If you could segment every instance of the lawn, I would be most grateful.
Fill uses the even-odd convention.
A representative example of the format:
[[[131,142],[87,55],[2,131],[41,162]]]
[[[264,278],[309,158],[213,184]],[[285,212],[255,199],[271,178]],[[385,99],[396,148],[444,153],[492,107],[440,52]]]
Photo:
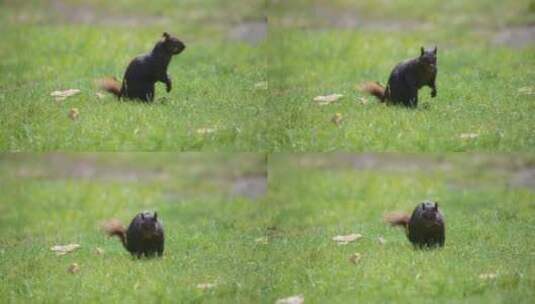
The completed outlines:
[[[269,234],[269,264],[273,275],[267,293],[272,299],[301,294],[307,303],[530,303],[535,295],[535,244],[531,241],[535,236],[535,200],[533,172],[535,158],[523,155],[389,154],[282,154],[272,156],[269,168],[270,183]],[[401,229],[393,228],[383,222],[383,214],[395,211],[411,212],[417,203],[427,199],[437,200],[444,214],[446,223],[446,243],[444,248],[435,250],[414,250]],[[337,245],[331,237],[359,232],[363,238],[346,245]],[[362,257],[355,265],[348,258],[357,252]]]
[[[264,119],[257,119],[263,116],[266,99],[266,57],[264,47],[263,1],[250,1],[230,4],[226,1],[205,0],[201,1],[118,1],[36,0],[32,1],[0,1],[0,33],[2,40],[0,47],[0,151],[43,151],[58,150],[81,151],[181,151],[185,150],[236,151],[255,151],[268,148],[260,146]],[[120,102],[109,94],[97,98],[95,80],[108,76],[114,76],[121,80],[128,63],[136,56],[150,51],[165,30],[186,42],[187,50],[172,59],[168,72],[173,81],[173,91],[166,93],[164,84],[156,84],[156,97],[153,105],[136,102]],[[79,89],[79,94],[57,103],[50,95],[54,90]],[[79,117],[73,121],[67,115],[73,107],[79,111]]]
[[[531,151],[535,145],[535,134],[530,122],[535,114],[535,58],[534,37],[535,3],[531,1],[418,1],[368,1],[324,0],[310,1],[279,1],[270,7],[270,42],[268,46],[270,91],[269,101],[270,121],[266,135],[274,151],[444,151]],[[366,81],[378,81],[384,84],[395,65],[405,59],[418,57],[420,46],[432,47],[436,45],[438,50],[437,98],[431,99],[429,88],[420,89],[420,106],[415,110],[381,104],[373,98],[358,91],[357,86]],[[313,97],[337,93],[345,96],[330,105],[319,105],[313,101]],[[337,125],[331,121],[335,115],[342,119]]]
[[[264,266],[265,250],[254,240],[262,235],[263,212],[257,207],[263,199],[266,177],[265,156],[257,154],[149,154],[14,154],[0,156],[0,187],[2,195],[0,199],[0,303],[159,303],[163,302],[184,303],[249,303],[258,302],[260,286],[265,285],[263,277],[257,275],[257,269]],[[116,217],[126,224],[141,210],[158,211],[166,232],[166,248],[162,259],[133,259],[117,240],[106,237],[100,230],[101,221]],[[49,247],[70,243],[80,244],[81,248],[65,256],[56,256]],[[74,263],[79,264],[79,273],[69,273],[67,269]],[[199,284],[216,284],[211,288],[203,289]],[[97,247],[104,252],[97,254]]]

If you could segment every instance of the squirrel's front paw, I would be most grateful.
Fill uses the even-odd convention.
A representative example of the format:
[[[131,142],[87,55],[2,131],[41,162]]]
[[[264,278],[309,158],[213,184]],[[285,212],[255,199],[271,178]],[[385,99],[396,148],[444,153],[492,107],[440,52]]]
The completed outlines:
[[[437,91],[436,90],[432,90],[431,95],[432,98],[436,97]]]
[[[169,83],[167,84],[166,85],[166,91],[169,92],[170,92],[172,87],[170,83]]]

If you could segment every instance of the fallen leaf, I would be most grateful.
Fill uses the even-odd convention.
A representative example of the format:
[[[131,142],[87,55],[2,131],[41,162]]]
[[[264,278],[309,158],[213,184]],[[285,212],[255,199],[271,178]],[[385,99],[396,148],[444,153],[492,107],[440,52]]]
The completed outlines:
[[[80,91],[79,89],[67,89],[69,90],[59,91],[55,91],[50,94],[53,98],[54,96],[56,101],[61,101],[69,97],[77,94],[81,92]]]
[[[104,251],[102,248],[98,247],[96,247],[95,252],[97,255],[103,255]]]
[[[352,254],[349,258],[349,261],[354,264],[356,264],[360,261],[361,257],[362,257],[360,253],[356,253]]]
[[[75,121],[74,120],[78,119],[79,115],[79,111],[78,108],[71,108],[68,113],[68,116],[71,120]]]
[[[275,304],[300,304],[304,303],[304,299],[303,295],[297,295],[295,296],[288,297],[286,298],[278,299]]]
[[[196,285],[196,288],[205,290],[207,289],[211,289],[216,287],[218,285],[215,283],[200,283]]]
[[[96,95],[98,99],[102,99],[106,96],[105,94],[100,92],[96,92]]]
[[[332,238],[332,240],[337,242],[339,246],[340,245],[345,245],[349,243],[357,240],[361,238],[363,236],[360,234],[350,234],[348,235],[339,235]]]
[[[67,245],[57,245],[50,248],[50,250],[54,251],[56,254],[57,255],[64,255],[74,251],[75,250],[81,247],[80,246],[79,244],[69,244]]]
[[[478,133],[462,133],[461,135],[460,133],[460,138],[463,139],[474,139],[480,136],[479,135]]]
[[[268,243],[268,238],[266,237],[262,237],[255,239],[255,243],[263,245],[267,245]]]
[[[381,237],[378,237],[378,241],[381,245],[385,245],[386,241],[383,237],[379,236]]]
[[[332,121],[335,125],[339,126],[341,123],[343,119],[343,117],[341,113],[336,113],[331,119],[331,123]]]
[[[313,100],[319,105],[327,105],[334,102],[339,99],[343,97],[343,95],[341,94],[329,94],[331,95],[321,96],[315,96]]]
[[[135,128],[133,133],[135,134],[133,135],[138,135],[140,131],[140,129],[139,128]]]
[[[479,275],[479,278],[483,280],[491,280],[496,278],[497,277],[497,273],[484,273]]]
[[[199,134],[203,135],[206,134],[214,133],[217,129],[215,128],[200,128],[196,130],[196,133]]]
[[[68,272],[73,273],[73,274],[79,272],[80,270],[80,268],[78,264],[76,263],[71,264],[68,268]]]
[[[359,97],[359,99],[358,99],[360,102],[361,103],[364,105],[368,104],[369,102],[369,100],[367,98],[363,97]]]
[[[268,82],[266,81],[263,81],[255,83],[254,88],[260,90],[267,90],[268,88]]]
[[[522,87],[517,90],[518,92],[519,93],[525,95],[535,95],[535,89],[532,87],[531,87],[525,86],[527,87]]]

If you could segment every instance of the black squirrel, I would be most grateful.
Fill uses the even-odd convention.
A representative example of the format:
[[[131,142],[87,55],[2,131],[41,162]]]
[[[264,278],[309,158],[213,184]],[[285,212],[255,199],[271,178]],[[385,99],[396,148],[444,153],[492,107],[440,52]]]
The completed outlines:
[[[131,222],[127,230],[125,228],[119,221],[115,219],[107,221],[103,227],[106,233],[110,236],[118,236],[123,245],[133,256],[137,256],[139,258],[143,255],[150,258],[156,254],[161,257],[163,255],[164,247],[164,232],[162,224],[158,220],[157,211],[153,214],[146,212],[138,213]]]
[[[361,86],[361,90],[370,94],[378,98],[381,102],[385,102],[395,104],[401,104],[408,107],[417,107],[418,101],[418,90],[424,86],[428,86],[432,89],[431,96],[433,99],[437,93],[435,81],[437,73],[437,47],[431,50],[427,50],[421,47],[421,53],[419,57],[399,63],[393,70],[390,75],[386,88],[382,86],[377,82],[369,82],[365,83]]]
[[[167,92],[171,92],[172,83],[167,71],[168,66],[173,55],[181,53],[185,48],[185,44],[177,38],[172,36],[165,31],[160,39],[155,45],[153,49],[150,53],[136,57],[131,61],[126,70],[123,79],[122,86],[116,78],[105,78],[100,81],[100,87],[105,90],[117,96],[118,98],[137,99],[147,102],[153,101],[154,95],[154,86],[157,81],[165,83]]]
[[[424,201],[415,208],[411,216],[405,213],[392,213],[385,216],[385,220],[393,226],[403,226],[406,230],[408,238],[413,245],[418,248],[422,248],[443,247],[445,242],[445,225],[444,218],[438,207],[438,203],[431,201]]]

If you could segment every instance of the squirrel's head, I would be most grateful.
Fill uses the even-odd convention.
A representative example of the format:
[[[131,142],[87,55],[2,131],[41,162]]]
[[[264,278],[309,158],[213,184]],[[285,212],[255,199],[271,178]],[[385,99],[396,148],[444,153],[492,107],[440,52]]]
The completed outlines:
[[[439,212],[438,206],[438,202],[429,201],[425,201],[420,204],[420,206],[422,213],[423,218],[431,220],[434,220]]]
[[[435,45],[434,49],[428,50],[427,50],[423,47],[421,47],[421,53],[419,59],[420,62],[431,66],[436,67],[437,57],[437,48]]]
[[[161,41],[164,48],[171,54],[175,55],[181,53],[185,48],[185,44],[177,38],[173,36],[166,32],[165,31],[162,35],[162,39]]]
[[[141,215],[142,222],[141,223],[141,229],[144,234],[145,235],[143,236],[148,238],[152,236],[154,232],[156,232],[158,223],[157,212],[154,212],[154,214],[152,214],[148,212],[142,212]]]

